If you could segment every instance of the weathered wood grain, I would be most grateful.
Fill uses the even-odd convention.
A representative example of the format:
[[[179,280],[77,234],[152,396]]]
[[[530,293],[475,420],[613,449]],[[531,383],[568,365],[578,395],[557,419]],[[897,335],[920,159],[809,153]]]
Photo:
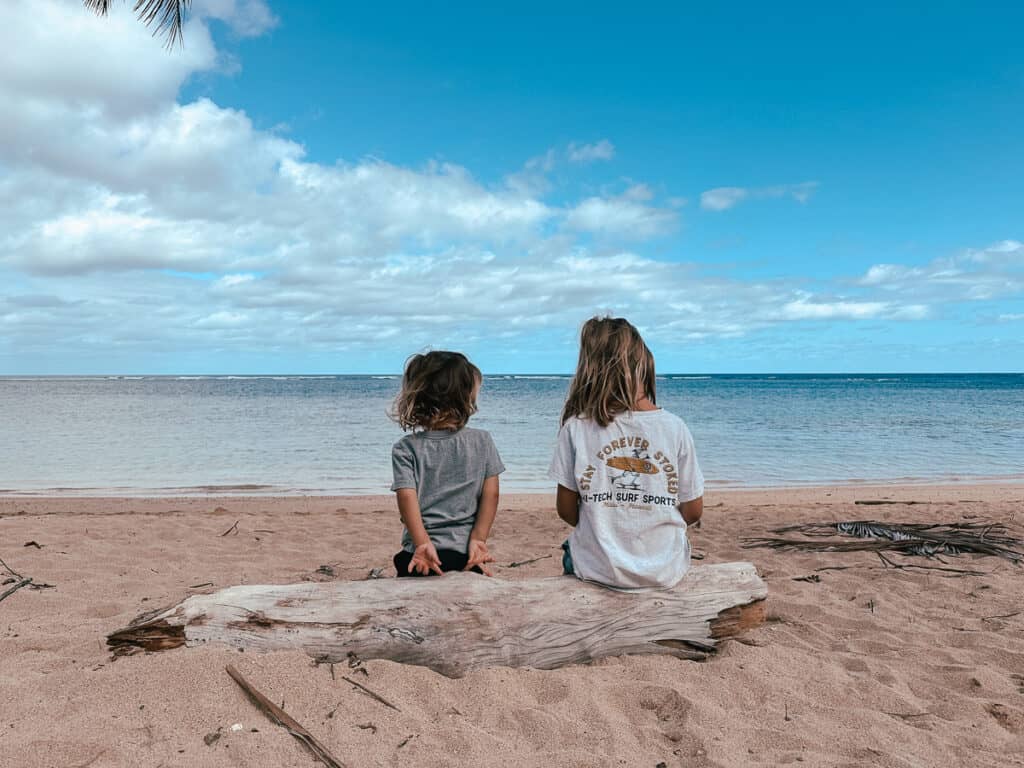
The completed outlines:
[[[510,581],[460,573],[425,579],[385,579],[368,581],[235,586],[208,595],[195,595],[174,606],[139,616],[131,625],[107,636],[114,651],[141,648],[152,651],[213,643],[260,651],[299,649],[324,662],[339,662],[353,654],[364,660],[381,658],[430,668],[453,678],[483,667],[504,666],[549,669],[615,655],[660,653],[701,660],[714,650],[716,640],[737,634],[764,621],[766,587],[749,562],[694,566],[680,584],[671,590],[623,593],[565,577]]]

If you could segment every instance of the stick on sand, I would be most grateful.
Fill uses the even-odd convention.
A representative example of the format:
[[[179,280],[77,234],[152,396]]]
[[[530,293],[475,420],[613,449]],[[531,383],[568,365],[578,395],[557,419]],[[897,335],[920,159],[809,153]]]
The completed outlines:
[[[32,578],[25,578],[24,579],[7,590],[0,595],[0,601],[1,601],[18,590],[19,589],[32,583]]]
[[[252,686],[237,670],[233,665],[226,665],[226,671],[248,695],[255,705],[263,711],[271,721],[282,727],[308,749],[317,759],[330,768],[347,768],[344,764],[331,755],[329,751],[306,729],[283,710]]]
[[[370,689],[346,676],[342,676],[342,679],[354,686],[372,698],[390,708],[396,711],[401,711],[398,707],[386,699]]]

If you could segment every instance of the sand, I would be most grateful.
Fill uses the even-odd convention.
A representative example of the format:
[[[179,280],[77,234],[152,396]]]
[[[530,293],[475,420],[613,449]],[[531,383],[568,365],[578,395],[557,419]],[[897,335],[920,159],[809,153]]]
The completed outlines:
[[[752,560],[769,586],[768,622],[702,664],[661,656],[614,658],[559,670],[491,669],[453,681],[425,669],[369,660],[359,679],[401,708],[393,712],[299,653],[246,654],[224,648],[183,649],[112,659],[103,637],[147,609],[177,602],[202,584],[279,583],[331,578],[316,571],[329,564],[338,579],[361,579],[374,567],[389,567],[401,528],[390,497],[123,499],[0,498],[0,556],[15,570],[56,588],[18,591],[0,603],[0,767],[89,766],[312,766],[314,761],[295,740],[257,711],[223,670],[230,662],[350,766],[777,766],[1024,766],[1024,569],[993,558],[952,558],[950,565],[984,571],[984,576],[886,570],[868,553],[810,554],[740,549],[739,540],[784,523],[868,518],[901,521],[999,520],[1024,535],[1024,485],[815,488],[709,492],[704,524],[691,537],[704,562]],[[499,565],[551,554],[530,566],[496,568],[497,578],[516,579],[559,574],[558,545],[566,533],[546,495],[503,496],[491,544]],[[927,501],[913,506],[854,506],[855,498]],[[793,580],[834,564],[851,568],[816,572],[821,582]]]

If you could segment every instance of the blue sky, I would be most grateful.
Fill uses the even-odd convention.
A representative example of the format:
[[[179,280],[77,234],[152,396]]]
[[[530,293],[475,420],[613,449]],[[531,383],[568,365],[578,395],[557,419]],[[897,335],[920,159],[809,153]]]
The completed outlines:
[[[0,9],[0,258],[0,373],[390,372],[423,347],[464,349],[488,372],[571,371],[577,326],[594,313],[624,314],[642,328],[663,371],[724,372],[1024,370],[1024,61],[1017,54],[1024,13],[1010,4],[865,4],[825,14],[819,4],[632,4],[516,4],[514,12],[471,4],[444,5],[195,0],[182,50],[164,51],[123,7],[104,20],[92,18],[76,0],[12,0]]]

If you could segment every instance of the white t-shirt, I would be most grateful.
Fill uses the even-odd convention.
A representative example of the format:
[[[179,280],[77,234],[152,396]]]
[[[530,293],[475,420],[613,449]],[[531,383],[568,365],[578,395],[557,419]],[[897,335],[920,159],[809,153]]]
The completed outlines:
[[[561,427],[548,477],[580,495],[579,522],[568,539],[574,570],[579,578],[623,589],[672,587],[683,577],[690,566],[690,548],[686,535],[686,525],[676,505],[703,496],[704,482],[689,429],[680,418],[662,409],[621,413],[605,428],[592,420],[572,417]]]

